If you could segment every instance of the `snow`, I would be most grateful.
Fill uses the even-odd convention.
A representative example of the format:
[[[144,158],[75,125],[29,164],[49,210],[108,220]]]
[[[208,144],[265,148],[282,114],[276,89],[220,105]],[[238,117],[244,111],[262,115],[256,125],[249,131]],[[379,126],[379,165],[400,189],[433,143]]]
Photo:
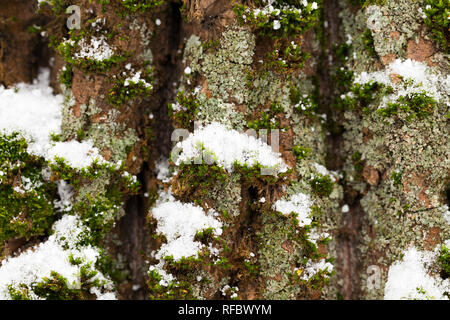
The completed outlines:
[[[157,179],[165,183],[169,182],[171,177],[169,167],[169,163],[167,158],[161,157],[157,163],[155,164],[155,168],[157,176]]]
[[[149,271],[156,271],[161,277],[159,284],[166,287],[172,282],[176,281],[175,277],[164,270],[165,261],[163,257],[172,256],[175,262],[183,258],[194,257],[205,247],[202,243],[194,240],[197,232],[210,228],[212,228],[214,236],[220,236],[222,233],[222,223],[216,219],[218,213],[211,208],[206,214],[203,209],[190,203],[182,203],[174,198],[169,187],[168,192],[161,191],[155,207],[151,211],[152,215],[157,221],[157,228],[156,232],[165,236],[168,242],[163,244],[157,252],[152,252],[152,257],[160,261],[157,264],[150,266]],[[212,255],[216,255],[220,252],[210,244],[208,249]]]
[[[222,223],[215,218],[219,214],[211,208],[206,214],[202,208],[189,203],[184,203],[177,201],[170,195],[161,196],[162,201],[159,201],[156,206],[152,211],[152,215],[158,221],[157,233],[165,235],[167,243],[163,244],[155,257],[161,259],[167,256],[173,256],[174,260],[178,261],[183,257],[189,257],[196,256],[199,251],[203,248],[203,244],[194,240],[195,236],[198,232],[212,227],[214,235],[218,236],[222,234]]]
[[[445,205],[442,207],[443,211],[443,217],[445,221],[449,224],[450,224],[450,211],[448,206],[446,205]]]
[[[301,4],[292,5],[284,3],[282,4],[277,3],[275,0],[268,0],[264,1],[266,5],[261,8],[255,8],[253,9],[247,8],[245,12],[248,13],[252,12],[255,17],[263,17],[267,19],[267,21],[275,17],[279,17],[282,14],[281,9],[286,12],[293,13],[300,15],[302,14],[302,10],[307,8],[309,4],[307,0],[302,0]],[[274,30],[278,30],[281,27],[279,19],[273,21],[274,23]],[[312,2],[310,8],[311,12],[317,10],[318,6],[317,2]],[[245,22],[248,16],[246,15],[242,16]],[[309,13],[306,9],[304,13]],[[279,8],[275,8],[274,5],[278,7]]]
[[[177,166],[183,163],[190,164],[192,159],[198,160],[203,154],[205,163],[213,162],[231,173],[235,163],[252,167],[259,164],[264,168],[268,168],[273,169],[280,173],[287,171],[287,167],[282,160],[279,153],[274,153],[269,145],[259,139],[237,131],[228,129],[224,125],[214,122],[206,126],[198,128],[195,132],[181,142],[178,142],[176,146],[182,149],[181,154],[173,160]],[[213,155],[207,157],[207,153]],[[207,152],[202,151],[203,147]]]
[[[277,200],[273,206],[273,209],[285,215],[292,214],[290,213],[295,213],[298,215],[297,219],[299,220],[299,226],[302,227],[311,224],[312,220],[310,217],[311,207],[313,203],[310,199],[309,195],[301,193],[297,193],[299,194],[292,195],[289,200]]]
[[[280,29],[281,25],[279,20],[274,20],[273,22],[274,26],[273,24],[273,29],[276,30]]]
[[[80,288],[80,270],[83,265],[91,264],[94,265],[99,255],[98,249],[91,246],[77,246],[80,236],[84,232],[90,232],[81,223],[78,217],[71,215],[65,215],[53,225],[54,234],[51,235],[48,240],[38,245],[23,252],[16,257],[8,257],[1,262],[0,269],[0,300],[6,300],[11,299],[8,290],[8,286],[11,285],[15,288],[20,284],[25,284],[30,288],[32,285],[42,281],[43,277],[49,277],[52,271],[56,272],[67,279],[69,287],[74,288]],[[110,292],[103,294],[100,290],[94,291],[98,299],[115,299],[115,294],[111,292],[113,287],[112,282],[99,272],[94,278],[104,283],[104,289],[109,290]],[[81,258],[83,262],[79,265],[74,265],[70,263],[70,257],[72,254],[75,259]],[[40,299],[31,291],[29,291],[32,299]]]
[[[82,59],[86,59],[84,58],[100,61],[106,60],[111,58],[114,54],[114,50],[109,45],[106,38],[103,34],[102,36],[98,37],[93,36],[88,43],[83,37],[78,44],[81,48],[79,52],[75,54],[75,58]]]
[[[141,79],[141,70],[133,75],[133,77],[126,78],[124,82],[124,85],[125,87],[130,85],[130,81],[131,82],[135,84],[139,84],[138,83],[143,85],[147,88],[152,87],[152,85],[151,84],[146,82],[145,79]]]
[[[314,262],[311,260],[308,261],[305,267],[304,272],[301,278],[303,280],[308,280],[315,276],[318,272],[327,270],[327,272],[332,272],[333,270],[333,265],[330,263],[325,261],[325,259],[322,259],[317,262]]]
[[[58,193],[60,200],[54,200],[54,206],[57,210],[66,212],[72,210],[72,198],[74,194],[74,190],[72,186],[71,186],[65,181],[63,180],[57,181]]]
[[[42,69],[39,74],[38,78],[31,84],[20,83],[13,88],[5,88],[0,85],[0,134],[10,134],[17,132],[28,141],[28,147],[27,151],[31,154],[42,157],[51,162],[55,162],[55,156],[60,157],[65,159],[68,165],[80,169],[84,167],[90,166],[95,159],[103,163],[105,162],[99,153],[98,149],[94,147],[90,141],[83,142],[73,141],[56,143],[51,141],[51,134],[61,134],[62,109],[63,99],[62,95],[53,95],[53,91],[49,84],[50,80],[50,71],[47,69]]]
[[[28,148],[28,152],[35,155],[44,157],[51,145],[50,136],[51,133],[57,134],[61,131],[60,127],[62,118],[61,107],[64,98],[60,95],[54,96],[49,85],[50,70],[44,69],[39,75],[37,79],[31,84],[20,83],[14,88],[7,89],[0,85],[0,133],[11,134],[18,131],[26,140],[30,141]]]
[[[56,157],[63,158],[65,163],[73,168],[80,169],[88,167],[96,160],[100,163],[107,163],[100,154],[98,149],[94,147],[91,141],[85,141],[81,143],[75,140],[65,142],[57,142],[48,152],[47,158],[54,162]]]
[[[436,257],[436,253],[431,251],[419,252],[416,248],[412,247],[405,252],[402,260],[396,262],[391,265],[388,274],[388,279],[385,286],[385,293],[384,298],[387,300],[412,299],[443,299],[448,300],[448,298],[442,294],[446,291],[450,290],[450,282],[448,279],[444,281],[433,277],[428,274],[428,270],[429,266]],[[422,289],[426,295],[420,292]]]
[[[396,59],[384,70],[370,73],[364,72],[356,76],[354,83],[365,84],[372,81],[381,83],[387,86],[391,86],[395,89],[395,93],[384,97],[380,107],[386,107],[387,102],[392,102],[397,100],[401,96],[406,96],[412,93],[420,93],[424,92],[429,96],[435,99],[436,101],[441,102],[443,98],[441,92],[445,92],[450,95],[450,75],[444,76],[434,71],[425,64],[421,62],[414,61],[410,59],[404,60]],[[394,83],[391,78],[395,75],[412,80],[412,84],[407,86],[401,81]],[[448,103],[448,99],[444,102]]]

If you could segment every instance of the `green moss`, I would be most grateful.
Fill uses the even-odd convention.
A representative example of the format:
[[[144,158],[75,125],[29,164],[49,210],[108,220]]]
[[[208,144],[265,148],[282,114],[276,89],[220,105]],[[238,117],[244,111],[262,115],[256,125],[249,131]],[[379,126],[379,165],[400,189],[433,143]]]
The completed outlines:
[[[374,44],[374,40],[371,32],[370,29],[366,29],[362,35],[363,45],[364,43],[364,49],[373,57],[377,57],[377,54],[375,50]]]
[[[358,151],[356,151],[352,156],[352,160],[355,171],[357,175],[357,178],[361,178],[361,175],[363,170],[364,164],[362,160],[362,154]]]
[[[169,115],[172,119],[176,127],[181,128],[192,128],[194,121],[199,109],[200,103],[196,97],[192,93],[186,94],[182,91],[177,93],[177,105],[169,104]]]
[[[182,189],[187,187],[195,189],[196,188],[200,188],[204,194],[208,194],[210,190],[216,183],[225,182],[227,179],[228,175],[226,171],[216,165],[210,165],[203,163],[201,164],[196,164],[192,165],[182,164],[179,167],[179,180]]]
[[[192,289],[189,282],[183,281],[174,281],[168,284],[168,286],[164,286],[160,284],[162,277],[156,270],[153,270],[148,273],[149,279],[147,283],[150,291],[149,295],[150,299],[155,300],[191,300],[195,298],[192,293]]]
[[[441,249],[440,254],[438,258],[438,262],[441,268],[441,276],[444,280],[450,277],[450,252],[449,248],[445,246],[441,246]]]
[[[391,178],[393,182],[394,186],[401,186],[402,184],[402,173],[400,172],[395,172],[395,171],[391,174]]]
[[[45,2],[49,4],[52,8],[52,10],[55,16],[57,16],[65,13],[66,8],[69,6],[70,6],[70,1],[66,0],[46,0]]]
[[[249,277],[252,278],[256,277],[260,272],[260,266],[256,263],[249,261],[244,261],[243,264],[246,269],[247,269]]]
[[[102,5],[102,11],[105,12],[108,10],[108,7],[113,6],[115,12],[118,16],[123,17],[131,14],[142,13],[152,10],[164,3],[164,0],[122,0],[118,1],[110,0],[89,0],[90,4],[94,1]]]
[[[223,257],[219,259],[215,262],[215,265],[220,267],[224,269],[229,269],[231,268],[231,264],[229,262],[228,258],[224,257]]]
[[[350,45],[346,43],[344,43],[337,45],[333,45],[332,50],[336,57],[341,63],[345,63],[347,61],[350,54],[351,47]]]
[[[425,0],[425,7],[424,11],[426,15],[425,24],[430,28],[433,38],[442,48],[447,54],[450,48],[449,43],[450,37],[449,26],[450,4],[449,0]]]
[[[70,64],[66,64],[66,66],[65,66],[60,74],[59,79],[61,84],[65,85],[67,88],[71,88],[72,87],[73,73],[72,67]]]
[[[312,149],[311,148],[295,145],[292,149],[293,152],[296,157],[297,161],[299,161],[299,162],[304,159],[307,158]]]
[[[247,127],[251,129],[257,130],[262,129],[279,129],[280,125],[279,121],[275,118],[279,114],[284,113],[284,109],[281,104],[277,103],[278,102],[273,102],[268,110],[265,110],[260,113],[259,119],[252,120],[247,122]]]
[[[356,6],[367,6],[373,4],[383,5],[384,4],[386,0],[348,0],[349,3]]]
[[[327,197],[332,193],[334,184],[330,177],[331,176],[325,175],[317,174],[314,178],[309,181],[311,187],[314,194],[321,197]]]
[[[65,61],[87,72],[105,72],[116,66],[120,63],[125,61],[131,54],[127,52],[112,55],[110,58],[102,60],[88,59],[90,58],[78,59],[73,57],[76,51],[77,45],[83,36],[79,35],[80,36],[71,36],[72,43],[68,41],[62,42],[58,44],[55,49],[61,56]]]
[[[414,119],[422,120],[427,117],[431,115],[436,107],[437,102],[432,97],[428,96],[426,92],[422,92],[420,93],[412,93],[407,96],[400,96],[396,102],[392,102],[388,103],[387,107],[383,108],[379,108],[376,112],[383,117],[390,117],[394,115],[398,115],[400,110],[406,114],[406,122],[410,122]]]
[[[276,72],[281,73],[286,73],[301,69],[303,68],[307,59],[310,58],[310,54],[302,51],[299,43],[290,42],[286,41],[277,41],[274,46],[273,50],[267,53],[265,61],[265,66],[270,69]]]
[[[11,238],[18,238],[22,237],[29,239],[34,236],[43,235],[50,229],[55,217],[53,206],[53,201],[56,194],[56,184],[45,181],[43,175],[43,169],[46,168],[46,161],[41,158],[28,154],[26,141],[17,134],[10,135],[0,135],[0,242],[6,241]]]
[[[142,79],[136,82],[129,79],[125,85],[126,79],[121,78],[116,80],[114,86],[109,90],[108,97],[108,102],[116,107],[122,106],[126,103],[135,99],[138,97],[147,97],[151,94],[153,87],[152,85],[153,81],[152,73],[152,69],[148,69],[144,74]]]
[[[39,281],[29,286],[24,284],[10,285],[8,289],[10,295],[13,300],[31,300],[31,293],[39,298],[49,300],[91,300],[95,296],[91,293],[91,289],[96,288],[101,288],[105,283],[95,278],[98,272],[98,271],[92,268],[91,264],[85,264],[80,266],[80,272],[78,276],[80,277],[80,285],[76,287],[68,281],[65,277],[54,271],[51,272],[49,277],[44,277]],[[74,259],[72,255],[70,258],[70,263],[75,266],[84,263],[80,258]]]
[[[338,108],[342,110],[360,110],[367,114],[371,112],[370,105],[376,105],[380,101],[382,97],[393,92],[393,88],[378,82],[372,81],[364,84],[354,83],[350,90],[350,94],[345,95],[338,98],[335,105]]]
[[[319,20],[320,14],[320,10],[313,10],[311,1],[305,8],[298,0],[277,0],[272,5],[279,10],[279,14],[265,14],[261,11],[255,15],[252,7],[238,4],[234,6],[234,10],[239,19],[242,24],[248,24],[260,35],[269,36],[275,38],[280,38],[292,36],[299,36],[314,26]],[[280,25],[278,29],[273,28],[275,21],[279,21]],[[262,1],[256,1],[256,6],[262,6]],[[322,1],[318,0],[315,2],[321,7]],[[298,7],[302,10],[297,10]]]

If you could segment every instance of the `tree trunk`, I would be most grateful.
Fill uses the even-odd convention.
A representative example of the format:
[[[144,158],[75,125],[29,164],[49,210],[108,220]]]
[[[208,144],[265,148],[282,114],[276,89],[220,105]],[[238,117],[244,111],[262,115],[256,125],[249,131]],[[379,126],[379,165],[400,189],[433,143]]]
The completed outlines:
[[[447,298],[450,292],[448,243],[450,231],[448,117],[449,113],[448,14],[435,0],[386,0],[260,1],[196,0],[131,1],[54,0],[40,3],[28,0],[19,5],[9,0],[0,9],[0,84],[8,88],[38,78],[38,67],[50,68],[50,84],[61,99],[61,129],[52,144],[90,143],[90,155],[98,151],[99,164],[91,161],[81,170],[63,158],[62,162],[41,153],[19,158],[19,169],[0,168],[0,213],[6,212],[0,226],[0,257],[12,265],[33,245],[52,242],[52,224],[75,215],[89,232],[73,247],[82,251],[88,244],[100,252],[94,268],[116,288],[92,285],[80,278],[78,291],[67,285],[55,294],[57,298],[91,299],[96,289],[120,299],[353,299]],[[42,182],[50,188],[44,194],[52,203],[64,200],[62,185],[70,185],[70,205],[67,210],[55,207],[45,216],[32,206],[33,195],[27,191],[21,197],[15,187],[25,188],[24,176],[34,167],[49,169],[51,177]],[[8,264],[0,267],[0,298],[54,298],[47,287],[50,274],[40,275],[18,287],[8,289]],[[11,161],[14,141],[0,119],[0,160]],[[71,28],[78,11],[65,12],[70,5],[80,9],[80,28]],[[20,216],[28,227],[11,227],[10,220]],[[416,279],[407,285],[398,277],[398,271]],[[54,270],[70,283],[70,278],[62,271]],[[11,209],[11,196],[19,207]],[[34,144],[25,134],[28,146]],[[9,107],[0,101],[0,109]]]

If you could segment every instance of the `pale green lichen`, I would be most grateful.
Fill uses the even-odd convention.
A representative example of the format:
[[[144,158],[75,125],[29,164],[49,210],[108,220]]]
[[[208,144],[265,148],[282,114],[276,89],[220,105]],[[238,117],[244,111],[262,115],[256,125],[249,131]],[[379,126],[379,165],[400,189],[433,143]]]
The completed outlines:
[[[246,82],[246,72],[251,64],[255,45],[255,40],[253,35],[244,29],[238,28],[231,28],[223,33],[223,38],[217,52],[209,54],[204,54],[200,39],[193,34],[186,44],[184,62],[194,72],[200,73],[205,77],[208,82],[208,87],[212,97],[219,98],[227,100],[230,95],[241,105],[246,99],[247,93],[245,86]]]
[[[371,30],[375,45],[375,49],[380,57],[393,53],[400,56],[404,54],[406,45],[408,40],[415,37],[422,21],[419,11],[421,5],[421,1],[387,0],[383,6],[373,5],[369,6],[365,9],[366,21],[367,27]],[[392,37],[394,32],[398,32],[398,36]]]

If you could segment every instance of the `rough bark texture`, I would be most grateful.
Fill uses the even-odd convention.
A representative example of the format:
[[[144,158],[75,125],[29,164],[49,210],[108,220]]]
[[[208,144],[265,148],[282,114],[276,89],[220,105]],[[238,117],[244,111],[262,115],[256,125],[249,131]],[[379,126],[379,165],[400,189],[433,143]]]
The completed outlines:
[[[138,192],[120,191],[120,209],[113,213],[114,221],[95,244],[104,248],[113,261],[109,271],[121,299],[223,299],[383,299],[389,268],[411,246],[424,250],[435,250],[449,238],[450,228],[445,218],[448,202],[449,147],[448,130],[448,81],[437,88],[442,98],[427,115],[408,118],[416,110],[400,111],[383,116],[376,110],[384,96],[390,99],[390,93],[373,87],[363,94],[354,90],[353,79],[359,74],[385,70],[395,59],[421,61],[444,79],[449,74],[448,49],[436,41],[418,10],[425,7],[425,1],[392,0],[380,1],[318,1],[320,14],[301,32],[282,35],[272,28],[273,36],[263,35],[256,25],[240,19],[231,0],[167,0],[151,9],[134,12],[125,10],[118,1],[101,2],[84,0],[56,1],[64,8],[74,4],[81,8],[81,30],[74,30],[72,35],[87,38],[96,32],[91,23],[101,17],[109,45],[126,57],[102,71],[70,58],[57,48],[69,35],[65,22],[69,15],[43,4],[38,12],[36,0],[21,1],[6,1],[0,8],[0,84],[8,87],[21,82],[31,83],[41,65],[51,68],[53,90],[65,96],[61,140],[92,140],[106,161],[123,161],[128,172],[137,176],[141,186]],[[215,166],[202,173],[194,165],[178,166],[168,159],[175,142],[171,141],[172,131],[177,128],[193,131],[195,122],[202,127],[216,121],[231,129],[280,129],[279,150],[283,161],[293,170],[272,179],[238,166],[231,173]],[[217,211],[224,227],[221,236],[197,236],[196,240],[220,249],[218,255],[203,252],[202,259],[163,263],[163,269],[178,279],[169,287],[160,285],[158,276],[148,273],[149,267],[158,263],[154,255],[166,240],[157,232],[158,224],[152,213],[162,192],[169,190],[178,201]],[[300,193],[309,196],[312,202],[313,228],[318,235],[327,233],[313,247],[307,242],[309,229],[299,227],[294,216],[274,213],[274,203]],[[115,80],[129,70],[128,64],[138,71],[152,67],[153,87],[150,94],[140,92],[117,103],[113,100],[119,93]],[[106,197],[115,185],[114,174],[83,180],[74,198],[75,203],[89,202],[87,195]],[[0,257],[6,257],[46,239],[49,231],[31,239],[13,238],[0,245]],[[305,281],[309,261],[317,262],[326,259],[332,263],[334,273],[321,272]],[[306,59],[285,55],[283,49],[295,43],[308,55]],[[367,285],[372,265],[380,269],[380,284],[374,288]],[[71,65],[73,72],[70,83],[61,84],[62,67]],[[170,161],[171,178],[163,181],[160,174],[163,161]],[[183,98],[178,104],[188,109],[170,113],[168,105],[175,103],[181,91]],[[33,24],[43,26],[44,33],[33,33],[28,30]],[[405,81],[391,72],[392,86]],[[259,1],[236,1],[253,8]],[[342,96],[353,90],[351,103]]]

